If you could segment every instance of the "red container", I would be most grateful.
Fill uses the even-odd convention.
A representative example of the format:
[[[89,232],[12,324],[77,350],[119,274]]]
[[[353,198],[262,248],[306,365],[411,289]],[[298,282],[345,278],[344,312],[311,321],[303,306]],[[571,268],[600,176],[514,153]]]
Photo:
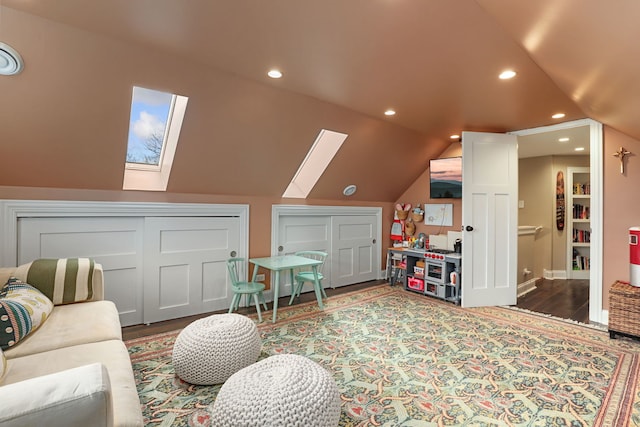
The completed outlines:
[[[412,290],[419,291],[424,291],[424,280],[419,279],[412,277],[408,277],[407,280],[407,287]]]
[[[640,287],[640,227],[630,227],[629,230],[629,239],[630,261],[630,284],[636,287]]]

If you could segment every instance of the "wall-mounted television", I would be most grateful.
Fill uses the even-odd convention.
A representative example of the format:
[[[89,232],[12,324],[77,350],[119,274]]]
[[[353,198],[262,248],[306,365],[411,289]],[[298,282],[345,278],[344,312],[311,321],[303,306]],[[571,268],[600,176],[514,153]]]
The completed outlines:
[[[445,158],[431,159],[429,168],[430,170],[430,199],[462,198],[462,157],[451,157]]]

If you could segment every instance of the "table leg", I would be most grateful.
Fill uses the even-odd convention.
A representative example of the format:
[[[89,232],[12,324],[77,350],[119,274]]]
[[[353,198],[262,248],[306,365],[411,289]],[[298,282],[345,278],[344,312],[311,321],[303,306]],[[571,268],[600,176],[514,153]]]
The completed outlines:
[[[251,281],[255,283],[256,279],[258,271],[258,266],[254,265]],[[250,305],[250,297],[252,297],[248,294],[245,294],[245,307],[249,307]]]
[[[385,279],[389,281],[391,280],[392,267],[393,261],[393,254],[389,251],[387,251],[386,266]],[[393,283],[390,284],[393,285]]]
[[[321,286],[318,277],[317,267],[318,266],[314,265],[312,267],[314,275],[314,289],[318,303],[320,309],[323,309],[322,295],[322,291],[320,287]]]
[[[278,301],[279,297],[280,275],[280,271],[276,269],[275,274],[275,283],[273,284],[274,290],[273,311],[273,316],[272,321],[274,324],[276,320]]]

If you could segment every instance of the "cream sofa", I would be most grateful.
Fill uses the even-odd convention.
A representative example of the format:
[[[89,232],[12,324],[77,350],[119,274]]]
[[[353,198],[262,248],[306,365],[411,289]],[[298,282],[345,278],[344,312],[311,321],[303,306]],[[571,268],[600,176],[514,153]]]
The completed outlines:
[[[6,372],[0,381],[0,426],[143,426],[143,419],[129,355],[123,342],[118,314],[113,302],[104,300],[103,271],[100,264],[95,264],[93,279],[93,296],[89,301],[63,305],[55,305],[45,322],[37,329],[4,352],[6,359]],[[6,283],[9,277],[16,275],[16,268],[0,268],[0,288]]]

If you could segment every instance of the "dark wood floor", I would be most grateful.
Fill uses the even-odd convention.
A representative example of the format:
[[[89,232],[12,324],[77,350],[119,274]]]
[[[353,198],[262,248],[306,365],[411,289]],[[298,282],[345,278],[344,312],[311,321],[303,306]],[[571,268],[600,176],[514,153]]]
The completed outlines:
[[[537,284],[535,289],[518,299],[517,307],[551,315],[584,323],[589,323],[589,280],[548,280],[544,279]]]
[[[542,280],[534,290],[518,299],[517,307],[560,317],[588,323],[588,312],[589,280]],[[127,340],[174,330],[182,328],[197,319],[214,314],[226,312],[226,310],[213,312],[155,323],[148,325],[136,325],[123,328],[123,339]],[[386,282],[381,280],[361,283],[333,289],[326,289],[327,296],[339,295],[343,293],[361,289]],[[300,302],[314,301],[315,297],[313,292],[301,294]],[[254,306],[248,308],[242,307],[237,311],[242,314],[255,313]],[[279,298],[279,306],[288,305],[289,297]],[[270,311],[266,316],[270,315]]]

